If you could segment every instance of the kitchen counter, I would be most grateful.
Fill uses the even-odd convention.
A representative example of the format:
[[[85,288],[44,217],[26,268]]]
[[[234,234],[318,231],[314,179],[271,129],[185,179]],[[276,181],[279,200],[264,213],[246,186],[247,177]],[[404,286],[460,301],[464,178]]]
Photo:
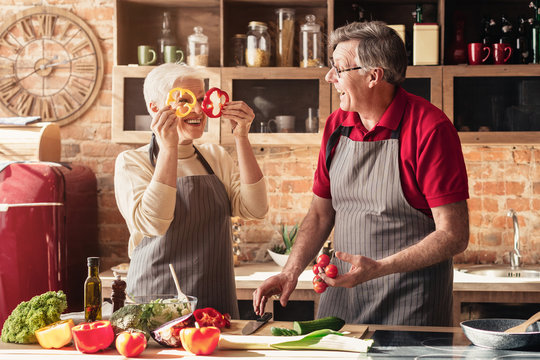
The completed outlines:
[[[529,351],[491,350],[478,347],[471,345],[459,327],[425,327],[403,326],[365,325],[346,325],[342,330],[351,332],[350,336],[360,337],[364,339],[375,339],[374,345],[368,354],[336,351],[302,350],[216,350],[210,358],[222,359],[263,357],[269,359],[356,359],[360,358],[373,359],[386,359],[390,358],[413,359],[417,357],[446,358],[492,359],[499,356],[509,356],[515,358],[540,358],[540,353]],[[0,341],[0,359],[33,359],[37,358],[50,359],[124,359],[114,348],[94,354],[81,355],[72,345],[56,350],[43,349],[38,345],[27,345],[7,344]],[[141,354],[140,358],[149,359],[171,359],[176,358],[201,360],[200,356],[191,355],[180,348],[165,348],[150,339],[148,348]],[[270,335],[270,326],[276,326],[292,328],[292,322],[269,322],[260,329],[254,336]],[[230,329],[225,329],[222,334],[240,335],[243,328],[247,321],[233,320]]]
[[[490,303],[540,303],[540,281],[529,278],[518,279],[514,278],[491,278],[483,276],[464,273],[457,270],[468,265],[456,264],[454,274],[453,297],[454,297],[453,320],[454,326],[458,326],[461,321],[461,307],[463,303],[481,302]],[[267,278],[280,272],[281,268],[273,262],[244,264],[235,267],[237,294],[238,300],[251,300],[253,291]],[[297,287],[291,296],[291,300],[308,301],[313,302],[315,313],[318,305],[320,295],[312,291],[312,284],[313,274],[310,266],[300,276]],[[104,297],[110,297],[111,285],[114,279],[112,269],[99,274],[102,280]],[[272,312],[272,302],[267,302],[266,311]]]

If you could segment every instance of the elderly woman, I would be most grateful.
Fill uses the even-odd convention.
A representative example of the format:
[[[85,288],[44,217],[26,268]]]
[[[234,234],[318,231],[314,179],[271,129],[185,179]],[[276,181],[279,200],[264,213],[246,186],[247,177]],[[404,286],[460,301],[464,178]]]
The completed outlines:
[[[144,81],[144,97],[149,112],[152,117],[151,128],[153,134],[151,144],[137,149],[122,152],[117,158],[115,170],[115,193],[119,210],[125,219],[130,232],[128,253],[131,259],[127,280],[127,294],[132,295],[170,294],[177,292],[168,265],[172,264],[177,274],[183,292],[198,297],[198,307],[212,307],[235,318],[239,315],[235,290],[230,217],[235,216],[253,219],[262,219],[268,211],[265,180],[252,150],[248,134],[254,114],[251,108],[242,101],[231,101],[223,107],[222,119],[231,123],[238,159],[238,169],[228,151],[216,144],[193,144],[203,134],[207,119],[201,107],[205,92],[203,80],[194,68],[176,64],[164,64],[151,71]],[[190,93],[185,91],[168,106],[168,92],[174,88],[190,90],[197,98],[192,111],[182,118],[176,115],[176,107],[193,102]]]

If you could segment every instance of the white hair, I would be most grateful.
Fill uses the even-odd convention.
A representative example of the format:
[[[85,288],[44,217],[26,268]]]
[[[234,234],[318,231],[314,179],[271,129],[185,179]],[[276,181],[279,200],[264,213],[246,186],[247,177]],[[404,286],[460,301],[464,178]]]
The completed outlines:
[[[194,68],[185,65],[173,63],[166,63],[156,67],[145,78],[143,90],[146,107],[150,115],[154,114],[149,105],[150,103],[154,103],[159,108],[165,107],[168,94],[173,87],[175,82],[180,79],[181,81],[188,78],[203,81],[201,74]]]

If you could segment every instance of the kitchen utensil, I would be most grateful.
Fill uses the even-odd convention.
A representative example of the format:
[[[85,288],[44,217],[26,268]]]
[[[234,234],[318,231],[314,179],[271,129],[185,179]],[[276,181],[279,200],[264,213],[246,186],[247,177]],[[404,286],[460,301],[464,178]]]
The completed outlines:
[[[482,347],[496,349],[510,349],[531,348],[540,346],[540,329],[537,323],[531,325],[533,330],[525,333],[504,333],[505,330],[521,324],[524,320],[512,319],[476,319],[461,322],[461,326],[464,333],[473,344]]]
[[[269,321],[272,317],[272,313],[268,312],[265,312],[261,317],[254,321],[249,321],[246,325],[242,330],[242,334],[245,335],[249,335],[253,333],[258,330],[258,329]]]
[[[521,324],[505,330],[505,333],[518,333],[527,332],[527,328],[532,324],[540,320],[540,312],[538,312],[532,316],[526,321]]]
[[[183,301],[187,301],[187,297],[182,291],[180,287],[179,282],[173,267],[172,264],[169,264],[169,267],[174,280],[175,285],[177,289],[178,295],[178,299]]]

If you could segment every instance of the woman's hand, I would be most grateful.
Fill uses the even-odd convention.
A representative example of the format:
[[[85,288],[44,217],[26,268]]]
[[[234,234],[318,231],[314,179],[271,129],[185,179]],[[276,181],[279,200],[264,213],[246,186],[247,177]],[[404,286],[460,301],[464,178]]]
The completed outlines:
[[[233,131],[233,135],[237,137],[247,137],[248,135],[251,124],[255,116],[253,111],[245,102],[241,101],[229,101],[224,107],[222,115],[223,118],[229,120]]]
[[[160,149],[173,148],[177,149],[179,141],[179,137],[177,129],[178,118],[175,113],[175,110],[171,108],[168,104],[157,112],[151,122],[151,129],[155,135]]]

